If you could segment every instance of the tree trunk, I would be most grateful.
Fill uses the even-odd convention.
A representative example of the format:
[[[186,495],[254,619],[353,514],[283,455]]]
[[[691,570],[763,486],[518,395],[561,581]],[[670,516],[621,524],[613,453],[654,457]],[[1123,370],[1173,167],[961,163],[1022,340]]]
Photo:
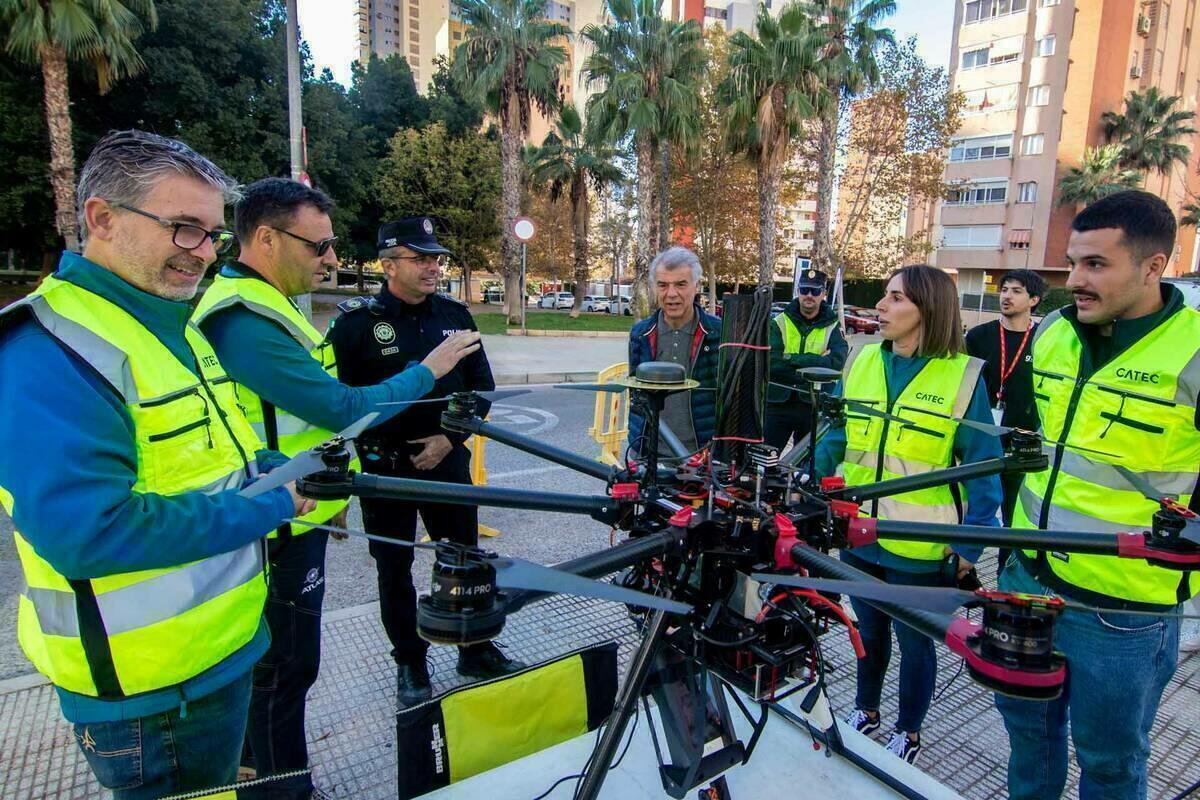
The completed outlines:
[[[658,176],[659,208],[658,231],[658,246],[660,251],[666,249],[672,241],[672,232],[670,222],[670,204],[669,200],[670,182],[670,153],[671,147],[669,142],[663,141],[660,147],[660,168]]]
[[[648,268],[656,243],[656,210],[653,202],[655,177],[654,146],[648,134],[640,133],[636,138],[637,162],[637,197],[638,225],[637,251],[635,259],[632,292],[632,303],[635,315],[641,318],[649,315],[650,305],[648,294]]]
[[[520,286],[520,275],[519,268],[517,272],[503,275],[505,304],[506,304],[507,324],[520,326],[520,317],[525,300],[522,294]]]
[[[709,313],[716,314],[717,302],[717,282],[715,270],[710,267],[708,270],[709,298]]]
[[[471,269],[469,264],[465,263],[462,265],[463,277],[463,298],[469,307],[472,302],[471,285]]]
[[[513,225],[520,212],[521,182],[522,168],[520,154],[522,143],[519,110],[510,107],[507,121],[502,121],[501,130],[502,207],[500,254],[501,270],[505,277],[506,297],[510,299],[507,311],[509,324],[519,324],[521,308],[524,301],[519,289],[512,293],[507,290],[520,284],[510,282],[510,276],[515,276],[518,282],[521,269],[520,258],[520,244],[513,231]],[[510,302],[513,297],[518,297],[518,303]],[[515,97],[510,105],[516,106]]]
[[[776,164],[766,163],[760,158],[756,163],[760,229],[759,250],[758,287],[773,287],[776,252],[777,225],[776,220],[782,166],[782,162]]]
[[[831,235],[830,231],[834,182],[834,171],[836,150],[837,108],[836,105],[822,118],[819,139],[817,194],[812,266],[831,275]]]
[[[587,181],[584,173],[577,171],[573,177],[570,190],[572,211],[575,291],[574,290],[575,304],[569,316],[577,318],[580,314],[589,279],[588,251],[589,247],[589,209]]]
[[[44,83],[44,100],[51,152],[50,175],[56,210],[55,219],[56,229],[63,238],[65,249],[78,253],[80,249],[79,224],[76,209],[74,161],[67,66],[65,52],[58,45],[47,45],[42,49],[41,60]]]

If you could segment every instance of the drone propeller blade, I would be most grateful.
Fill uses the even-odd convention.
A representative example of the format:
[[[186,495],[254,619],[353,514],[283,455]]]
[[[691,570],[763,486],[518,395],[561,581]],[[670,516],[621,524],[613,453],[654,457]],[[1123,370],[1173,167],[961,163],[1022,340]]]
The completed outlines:
[[[518,389],[520,390],[479,391],[471,393],[493,402],[498,402],[518,396],[531,393],[529,389]],[[400,401],[379,403],[378,406],[405,406],[429,403],[447,403],[450,397],[439,397],[408,401]]]
[[[240,497],[253,498],[298,479],[322,470],[325,464],[315,447],[299,453],[289,461],[272,470],[264,476],[246,486],[239,493]],[[379,416],[379,412],[371,412],[358,420],[329,440],[340,439],[346,442],[354,457],[352,440],[361,434]]]
[[[1002,425],[998,425],[961,418],[953,417],[952,420],[957,423],[993,436],[1002,436],[1022,429]],[[1023,432],[1038,435],[1044,444],[1055,446],[1060,446],[1080,452],[1093,454],[1116,459],[1120,459],[1118,455],[1103,451],[1049,439],[1031,431],[1021,431]]]
[[[879,411],[867,405],[851,400],[844,401],[846,407],[854,412],[894,422],[911,427],[917,425],[913,421],[885,412]]]
[[[872,600],[928,610],[938,613],[951,613],[961,607],[979,599],[974,592],[948,588],[903,586],[879,583],[824,579],[765,573],[755,573],[750,576],[758,581],[824,592],[845,594],[867,600]]]
[[[382,543],[412,548],[436,550],[437,546],[434,542],[413,542],[407,540],[370,534],[363,531],[336,526],[325,523],[318,524],[295,518],[291,518],[284,521],[293,524],[297,524],[379,542]]]
[[[553,384],[552,388],[582,391],[617,393],[622,393],[627,391],[627,387],[619,384],[611,383],[607,384],[595,383],[562,383],[558,384]]]
[[[508,557],[500,557],[489,560],[497,574],[497,586],[503,588],[524,589],[589,597],[683,614],[691,612],[691,606],[680,602],[590,579],[520,559]]]
[[[1180,533],[1180,537],[1195,544],[1200,544],[1200,520],[1191,512],[1179,506],[1176,495],[1158,491],[1148,480],[1141,475],[1123,466],[1114,464],[1113,468],[1132,486],[1146,498],[1167,508],[1178,511],[1183,518],[1185,524],[1183,529]]]

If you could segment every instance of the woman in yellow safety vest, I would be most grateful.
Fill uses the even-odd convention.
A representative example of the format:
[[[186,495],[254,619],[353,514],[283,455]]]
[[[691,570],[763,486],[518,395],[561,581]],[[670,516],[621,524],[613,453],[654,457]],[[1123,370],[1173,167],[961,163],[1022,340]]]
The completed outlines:
[[[817,446],[817,473],[823,475],[839,474],[852,486],[927,472],[1002,455],[998,439],[957,424],[955,418],[993,422],[985,386],[980,375],[982,362],[966,355],[956,287],[943,271],[929,266],[912,264],[891,274],[884,297],[877,303],[883,342],[855,347],[844,370],[839,390],[844,397],[910,421],[911,426],[847,410],[845,430],[833,429]],[[882,686],[891,655],[891,628],[893,624],[901,650],[899,711],[896,728],[886,748],[912,764],[921,750],[920,730],[932,698],[936,673],[936,654],[933,641],[868,604],[852,599],[867,655],[858,664],[856,708],[848,723],[868,735],[879,729]],[[841,553],[844,562],[890,583],[925,586],[947,586],[966,576],[982,551],[977,548],[881,538],[877,544]],[[901,494],[868,502],[861,510],[872,517],[951,524],[995,525],[1002,494],[999,479],[993,476]]]

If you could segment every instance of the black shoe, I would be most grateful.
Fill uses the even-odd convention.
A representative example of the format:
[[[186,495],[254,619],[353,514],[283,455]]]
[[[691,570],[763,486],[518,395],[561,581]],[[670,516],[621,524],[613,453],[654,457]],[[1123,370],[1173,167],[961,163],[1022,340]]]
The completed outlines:
[[[527,664],[507,658],[492,641],[484,644],[460,648],[456,672],[466,677],[481,679],[490,679],[512,674],[525,669]]]
[[[430,678],[425,658],[421,657],[398,663],[397,668],[397,699],[400,707],[408,707],[431,699],[432,693]]]

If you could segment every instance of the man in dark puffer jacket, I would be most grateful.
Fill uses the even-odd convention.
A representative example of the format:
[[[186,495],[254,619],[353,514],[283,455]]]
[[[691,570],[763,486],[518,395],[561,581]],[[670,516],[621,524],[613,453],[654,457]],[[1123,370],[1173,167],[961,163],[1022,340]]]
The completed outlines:
[[[698,381],[702,387],[716,388],[721,320],[701,310],[697,300],[702,272],[700,262],[694,253],[684,247],[672,247],[659,254],[650,265],[649,280],[660,310],[635,324],[631,330],[629,352],[629,374],[634,375],[639,364],[649,361],[669,361],[684,365],[689,378]],[[716,395],[715,391],[690,391],[669,395],[662,417],[689,450],[694,451],[707,446],[714,432]],[[629,440],[635,452],[640,448],[646,420],[632,412],[629,418]],[[659,455],[670,456],[670,451],[660,442]]]

